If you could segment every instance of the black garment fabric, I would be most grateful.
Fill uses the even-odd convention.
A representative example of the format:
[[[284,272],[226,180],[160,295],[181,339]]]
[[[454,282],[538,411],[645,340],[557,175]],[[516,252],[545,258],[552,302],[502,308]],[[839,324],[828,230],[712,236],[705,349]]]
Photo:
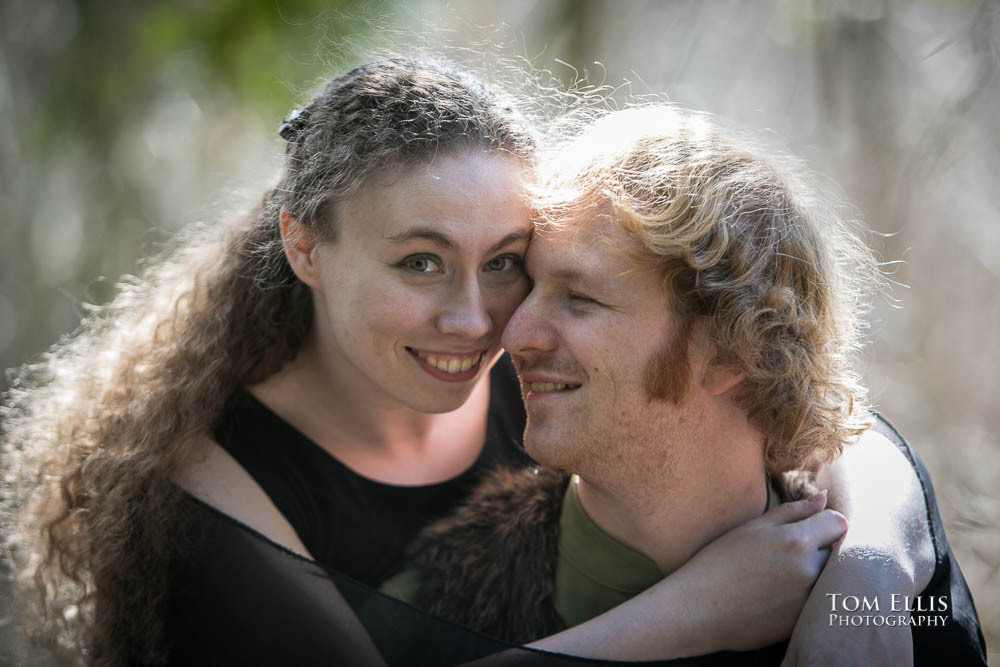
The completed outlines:
[[[423,532],[411,546],[412,565],[419,574],[421,586],[413,602],[426,611],[497,638],[528,643],[560,629],[555,604],[555,575],[559,553],[556,543],[568,475],[551,469],[537,468],[518,472],[498,471],[479,487],[468,504]],[[914,466],[923,489],[929,525],[936,556],[935,570],[929,583],[917,598],[873,599],[886,614],[891,610],[914,609],[912,616],[902,616],[913,623],[886,632],[911,632],[916,665],[959,664],[985,664],[985,646],[969,589],[947,543],[930,480],[923,465],[892,425],[880,417],[873,429],[893,442]],[[777,645],[762,651],[729,654],[727,660],[734,664],[779,664],[787,645]],[[830,633],[848,633],[851,621],[872,622],[874,617],[840,611],[831,614]],[[899,613],[892,615],[889,622],[898,623]]]
[[[177,540],[185,546],[171,564],[171,590],[167,605],[166,630],[171,665],[369,665],[446,666],[451,665],[551,667],[627,664],[702,667],[718,665],[779,665],[784,652],[784,644],[748,653],[725,652],[676,660],[622,663],[560,655],[512,646],[426,614],[407,604],[384,595],[372,587],[296,555],[244,525],[191,497],[184,504],[187,532]],[[949,596],[946,626],[912,629],[916,665],[985,665],[985,644],[969,589],[946,540],[929,476],[921,461],[890,424],[881,419],[875,428],[893,441],[913,464],[923,487],[936,556],[936,569],[923,596]]]
[[[202,502],[188,496],[183,503],[187,528],[182,538],[187,548],[171,564],[171,593],[167,603],[166,633],[170,664],[197,667],[261,666],[308,667],[323,665],[410,667],[569,667],[635,664],[654,666],[717,667],[733,664],[732,654],[720,653],[690,659],[625,663],[563,655],[514,646],[429,615],[346,576],[328,571],[314,562],[297,555]],[[780,653],[773,662],[740,662],[735,664],[778,664]]]
[[[880,415],[873,429],[883,435],[895,444],[913,465],[922,487],[935,554],[936,566],[930,582],[920,595],[923,599],[948,600],[947,611],[930,611],[920,614],[914,611],[914,616],[945,616],[944,627],[927,625],[912,628],[915,666],[950,665],[986,665],[986,645],[971,592],[948,543],[929,473],[916,453],[892,424]]]
[[[332,456],[245,391],[232,396],[214,433],[216,441],[251,475],[295,530],[307,550],[323,566],[375,587],[403,568],[405,561],[404,550],[423,527],[450,512],[472,491],[485,471],[497,466],[522,467],[530,463],[522,448],[525,414],[517,377],[510,359],[505,353],[490,372],[490,402],[484,448],[474,464],[458,476],[434,485],[402,486],[383,483],[359,475]]]

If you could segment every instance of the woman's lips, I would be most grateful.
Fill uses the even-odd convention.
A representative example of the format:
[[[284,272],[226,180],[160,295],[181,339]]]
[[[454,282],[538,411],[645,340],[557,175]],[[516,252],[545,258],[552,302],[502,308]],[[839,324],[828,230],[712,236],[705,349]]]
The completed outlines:
[[[406,347],[407,351],[415,358],[420,366],[431,375],[438,379],[449,382],[465,382],[477,376],[483,359],[488,350],[480,350],[467,353],[435,352]]]

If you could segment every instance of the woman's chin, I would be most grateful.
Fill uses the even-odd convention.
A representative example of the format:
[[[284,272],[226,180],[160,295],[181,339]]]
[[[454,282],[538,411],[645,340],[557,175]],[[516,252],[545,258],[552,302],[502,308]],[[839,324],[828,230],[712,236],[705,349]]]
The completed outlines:
[[[441,414],[455,411],[464,405],[468,400],[471,394],[471,388],[468,392],[463,392],[459,395],[454,394],[447,396],[431,396],[427,395],[416,397],[412,400],[406,401],[407,406],[418,412],[432,414]]]

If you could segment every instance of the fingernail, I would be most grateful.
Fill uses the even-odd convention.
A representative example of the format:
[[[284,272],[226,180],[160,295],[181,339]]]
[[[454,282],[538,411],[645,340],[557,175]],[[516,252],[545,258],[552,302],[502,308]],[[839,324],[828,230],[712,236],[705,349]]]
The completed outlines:
[[[807,498],[807,501],[811,503],[817,502],[821,499],[825,500],[827,496],[827,489],[823,489]]]

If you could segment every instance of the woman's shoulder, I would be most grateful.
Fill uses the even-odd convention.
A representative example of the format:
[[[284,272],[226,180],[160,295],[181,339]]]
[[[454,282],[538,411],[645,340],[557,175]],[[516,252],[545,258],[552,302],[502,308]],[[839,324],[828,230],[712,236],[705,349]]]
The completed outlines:
[[[197,454],[188,459],[173,476],[174,482],[189,494],[295,553],[307,558],[312,557],[289,522],[278,510],[264,491],[234,458],[209,436],[205,434],[199,437],[196,448]]]

